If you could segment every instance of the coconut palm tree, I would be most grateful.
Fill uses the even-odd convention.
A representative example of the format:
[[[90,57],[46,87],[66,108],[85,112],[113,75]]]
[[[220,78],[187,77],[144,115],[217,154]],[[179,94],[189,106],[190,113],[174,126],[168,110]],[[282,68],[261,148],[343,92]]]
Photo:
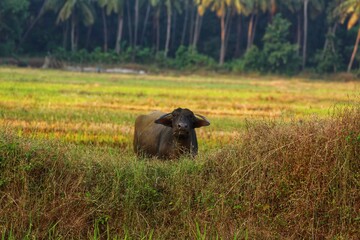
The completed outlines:
[[[184,21],[181,37],[180,45],[184,45],[185,41],[185,38],[187,30],[188,25],[189,13],[191,8],[190,7],[190,0],[183,0],[183,8],[185,12]]]
[[[48,9],[47,10],[48,1],[50,0],[44,0],[37,15],[36,16],[33,21],[32,20],[30,25],[22,36],[20,40],[20,46],[23,44],[30,32],[36,24],[45,13]]]
[[[302,62],[302,66],[303,70],[306,66],[307,54],[307,49],[308,31],[308,22],[309,4],[311,4],[312,8],[317,11],[319,12],[323,10],[323,1],[321,0],[303,0],[304,20],[303,42],[303,47]]]
[[[108,46],[108,35],[107,24],[107,20],[106,15],[110,15],[105,13],[107,12],[106,11],[105,8],[107,4],[108,0],[97,0],[99,5],[100,5],[102,11],[101,12],[103,24],[104,44],[103,48],[104,52],[107,52]]]
[[[219,60],[219,65],[221,65],[224,63],[224,59],[225,53],[224,55],[225,45],[225,33],[226,35],[225,26],[225,18],[228,11],[227,7],[228,9],[227,3],[223,0],[202,0],[200,1],[199,2],[199,11],[200,15],[204,14],[206,9],[210,8],[212,12],[213,11],[217,13],[215,14],[219,17],[221,26],[221,46]]]
[[[226,40],[228,25],[229,21],[226,21],[226,18],[231,16],[232,12],[235,8],[236,12],[240,13],[244,10],[244,6],[241,0],[201,0],[199,6],[199,11],[202,15],[208,7],[212,11],[216,12],[217,17],[220,19],[221,33],[221,43],[219,59],[219,65],[223,65],[225,59],[226,49]]]
[[[160,18],[163,1],[161,0],[150,0],[151,5],[154,10],[154,27],[156,30],[156,51],[157,53],[160,49]]]
[[[297,42],[300,47],[301,32],[303,37],[302,40],[302,68],[304,69],[306,66],[307,56],[308,30],[309,12],[311,11],[310,15],[315,16],[316,16],[324,10],[324,1],[322,0],[285,0],[284,3],[289,9],[292,13],[297,13],[297,23],[298,25]],[[301,31],[301,9],[303,12],[303,28]]]
[[[349,19],[347,23],[347,29],[349,30],[355,26],[359,21],[360,17],[360,1],[358,0],[346,0],[341,4],[339,5],[338,10],[339,14],[342,18],[342,22],[344,22],[347,18]],[[356,54],[358,50],[358,46],[360,41],[360,27],[358,27],[358,30],[356,40],[354,47],[347,70],[349,72],[351,71],[352,67]]]
[[[256,28],[257,28],[258,16],[260,12],[264,12],[268,11],[269,7],[269,2],[271,5],[271,2],[267,0],[243,0],[244,10],[245,15],[250,16],[248,27],[247,46],[246,50],[249,50],[252,46],[255,38]]]
[[[160,25],[159,20],[161,12],[161,10],[165,5],[167,16],[167,22],[166,37],[164,51],[164,55],[166,58],[169,50],[171,34],[172,17],[174,9],[175,10],[179,12],[181,11],[181,4],[180,0],[150,0],[150,2],[152,6],[155,10],[156,36],[156,50],[159,51],[160,35]]]
[[[304,69],[306,64],[307,50],[307,44],[308,26],[308,5],[310,0],[303,0],[304,6],[304,27],[303,50],[302,64],[302,68]]]
[[[151,4],[150,1],[147,1],[147,4],[145,17],[143,26],[141,35],[140,44],[143,44],[145,35],[148,25],[148,21],[150,13],[151,8]]]
[[[76,52],[77,48],[77,42],[78,38],[77,33],[78,24],[80,21],[87,26],[94,24],[94,12],[91,4],[91,0],[49,0],[47,4],[47,8],[51,9],[56,12],[58,15],[56,23],[65,22],[69,20],[71,21],[71,50]]]
[[[194,0],[193,3],[196,8],[195,12],[197,16],[192,16],[191,30],[190,38],[191,48],[192,51],[196,51],[197,47],[197,45],[200,35],[201,25],[202,27],[203,16],[205,12],[206,9],[201,5],[202,0]],[[195,24],[194,21],[194,17],[195,19]],[[191,12],[194,13],[194,11]],[[193,14],[191,15],[195,15],[195,14]]]
[[[164,51],[164,55],[166,58],[168,53],[169,47],[171,33],[171,29],[172,13],[172,1],[170,0],[165,0],[164,2],[166,7],[167,13],[167,23],[166,38]]]
[[[139,18],[139,13],[140,3],[139,1],[141,0],[133,0],[135,1],[134,8],[134,41],[133,45],[136,50],[136,47],[138,43],[138,34]]]
[[[300,49],[302,36],[301,21],[301,15],[302,17],[301,10],[303,5],[302,1],[304,0],[284,0],[283,3],[291,12],[291,13],[296,14],[297,18],[297,30],[296,39],[296,43],[299,47],[298,48],[298,53],[300,56]]]
[[[123,21],[124,12],[124,8],[125,0],[98,0],[100,5],[101,6],[106,9],[106,14],[109,15],[113,13],[117,14],[118,18],[118,22],[116,38],[115,45],[115,52],[119,54],[121,50],[121,44],[123,28],[123,24],[124,20]]]

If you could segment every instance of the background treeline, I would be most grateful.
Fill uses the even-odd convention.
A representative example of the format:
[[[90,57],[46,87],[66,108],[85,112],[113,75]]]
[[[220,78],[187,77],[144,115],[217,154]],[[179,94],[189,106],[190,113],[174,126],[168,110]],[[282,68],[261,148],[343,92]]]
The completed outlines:
[[[156,64],[163,67],[184,68],[206,67],[227,69],[237,71],[250,71],[284,73],[295,73],[306,68],[321,72],[332,72],[355,69],[360,62],[356,54],[360,36],[357,24],[360,12],[360,0],[355,0],[0,0],[0,56],[43,56],[50,53],[63,60],[79,62],[114,64],[128,62],[147,64]]]

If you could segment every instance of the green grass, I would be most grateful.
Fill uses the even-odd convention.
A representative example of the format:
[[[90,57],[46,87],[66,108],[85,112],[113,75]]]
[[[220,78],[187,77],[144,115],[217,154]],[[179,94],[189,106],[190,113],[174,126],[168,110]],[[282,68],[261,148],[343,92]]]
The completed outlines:
[[[257,78],[230,76],[121,75],[73,73],[57,71],[10,68],[0,68],[0,239],[294,239],[355,239],[360,233],[360,184],[360,139],[359,82],[330,82],[301,79],[287,79],[268,77]],[[198,130],[199,155],[194,161],[185,157],[177,161],[161,161],[154,159],[136,159],[131,146],[134,120],[137,115],[156,109],[169,111],[178,106],[187,107],[209,118],[212,125]]]
[[[131,138],[133,123],[136,116],[153,110],[170,111],[177,107],[187,107],[199,113],[207,116],[211,121],[211,127],[200,131],[202,141],[213,145],[213,137],[222,143],[244,126],[244,119],[275,118],[287,119],[298,118],[306,118],[313,114],[326,117],[333,106],[353,104],[359,102],[360,82],[329,82],[312,80],[263,77],[254,78],[250,77],[226,76],[219,75],[213,76],[143,75],[123,75],[67,72],[52,70],[44,70],[9,68],[0,68],[0,125],[10,125],[26,131],[21,131],[41,137],[53,137],[52,130],[58,126],[57,132],[60,138],[86,141],[86,135],[90,138],[89,142],[94,143],[94,139],[98,139],[102,142],[116,142],[119,135],[121,140]],[[110,129],[102,131],[104,124],[108,125]],[[112,131],[112,127],[123,131]]]

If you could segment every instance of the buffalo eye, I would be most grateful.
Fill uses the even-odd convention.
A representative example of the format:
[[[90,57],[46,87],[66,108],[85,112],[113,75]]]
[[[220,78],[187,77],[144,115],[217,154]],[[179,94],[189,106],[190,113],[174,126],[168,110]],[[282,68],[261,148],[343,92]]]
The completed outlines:
[[[172,111],[172,116],[175,118],[179,116],[179,112],[175,111],[173,113]]]

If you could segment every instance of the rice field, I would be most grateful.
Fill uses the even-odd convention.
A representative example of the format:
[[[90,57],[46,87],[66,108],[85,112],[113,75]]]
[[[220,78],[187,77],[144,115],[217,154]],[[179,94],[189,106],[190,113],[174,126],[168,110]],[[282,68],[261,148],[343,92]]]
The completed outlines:
[[[324,80],[259,76],[238,76],[213,74],[209,73],[205,75],[152,74],[136,75],[67,72],[56,70],[27,69],[0,67],[0,127],[6,126],[15,129],[19,134],[35,138],[56,139],[67,142],[96,146],[120,147],[128,150],[131,145],[134,121],[137,115],[156,110],[167,112],[179,107],[188,108],[211,119],[211,127],[198,129],[200,143],[205,149],[220,146],[230,141],[241,132],[247,121],[262,119],[277,119],[283,121],[294,119],[302,120],[313,116],[327,117],[333,108],[359,103],[360,82],[324,81]]]

